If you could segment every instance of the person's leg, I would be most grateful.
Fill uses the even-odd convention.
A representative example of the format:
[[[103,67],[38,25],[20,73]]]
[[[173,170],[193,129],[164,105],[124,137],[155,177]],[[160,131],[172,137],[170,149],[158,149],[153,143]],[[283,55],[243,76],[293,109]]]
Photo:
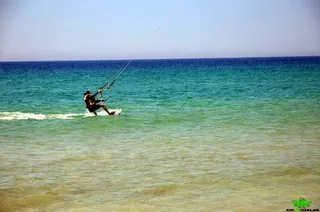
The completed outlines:
[[[97,116],[96,109],[97,108],[88,108],[88,111],[95,114],[95,116]]]
[[[105,105],[101,105],[101,106],[108,114],[109,115],[114,115],[115,112],[113,112],[115,111],[109,112],[106,106]]]

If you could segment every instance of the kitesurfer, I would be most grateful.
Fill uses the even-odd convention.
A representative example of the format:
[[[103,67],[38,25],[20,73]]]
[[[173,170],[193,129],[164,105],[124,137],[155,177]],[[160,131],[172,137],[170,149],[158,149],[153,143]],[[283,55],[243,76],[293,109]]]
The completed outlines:
[[[95,98],[99,92],[99,94],[102,94],[102,90],[101,89],[99,90],[94,94],[91,93],[90,90],[87,89],[84,94],[84,100],[86,104],[86,108],[91,112],[95,114],[97,116],[96,110],[103,108],[108,114],[109,115],[113,115],[115,114],[114,110],[113,112],[110,112],[104,104],[96,104],[105,100],[99,100]]]

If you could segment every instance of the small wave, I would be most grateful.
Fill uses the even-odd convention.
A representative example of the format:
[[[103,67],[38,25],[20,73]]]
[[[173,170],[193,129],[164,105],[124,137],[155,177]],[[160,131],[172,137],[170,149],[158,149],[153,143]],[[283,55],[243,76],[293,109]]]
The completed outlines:
[[[287,167],[285,168],[284,168],[271,172],[268,173],[269,176],[284,176],[288,175],[293,176],[299,176],[311,174],[312,175],[319,175],[320,172],[319,172],[316,170],[310,168],[304,167]]]
[[[92,117],[96,116],[94,114],[87,111],[85,113],[77,114],[73,113],[63,114],[37,114],[33,113],[13,112],[0,112],[0,120],[36,120],[55,119],[73,119],[76,117],[82,116],[83,117]],[[98,116],[107,116],[108,114],[104,111],[98,111]],[[115,115],[119,115],[120,114],[122,110],[120,109],[116,109],[112,110],[112,109],[109,111],[115,111]]]
[[[56,119],[72,119],[77,116],[83,116],[86,114],[70,114],[72,113],[66,114],[47,114],[49,115],[41,114],[30,113],[16,112],[0,112],[0,120],[28,120],[26,119],[35,120]]]
[[[74,114],[68,113],[70,114],[54,114],[48,115],[46,116],[50,119],[74,119],[72,118],[80,116],[84,116],[87,114],[83,113],[85,114]]]

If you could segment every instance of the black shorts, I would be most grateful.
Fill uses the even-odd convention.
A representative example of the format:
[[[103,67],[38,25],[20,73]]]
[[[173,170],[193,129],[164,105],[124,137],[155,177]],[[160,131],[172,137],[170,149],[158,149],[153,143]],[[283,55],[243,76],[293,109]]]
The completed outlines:
[[[102,107],[100,106],[102,105],[97,104],[95,105],[94,105],[90,107],[88,107],[88,109],[90,112],[94,112]]]

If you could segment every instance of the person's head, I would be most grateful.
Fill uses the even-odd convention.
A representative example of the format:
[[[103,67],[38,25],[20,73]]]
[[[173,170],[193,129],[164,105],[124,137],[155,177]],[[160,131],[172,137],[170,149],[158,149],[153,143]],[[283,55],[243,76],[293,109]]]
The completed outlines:
[[[89,89],[86,89],[84,95],[91,94],[91,93]]]

